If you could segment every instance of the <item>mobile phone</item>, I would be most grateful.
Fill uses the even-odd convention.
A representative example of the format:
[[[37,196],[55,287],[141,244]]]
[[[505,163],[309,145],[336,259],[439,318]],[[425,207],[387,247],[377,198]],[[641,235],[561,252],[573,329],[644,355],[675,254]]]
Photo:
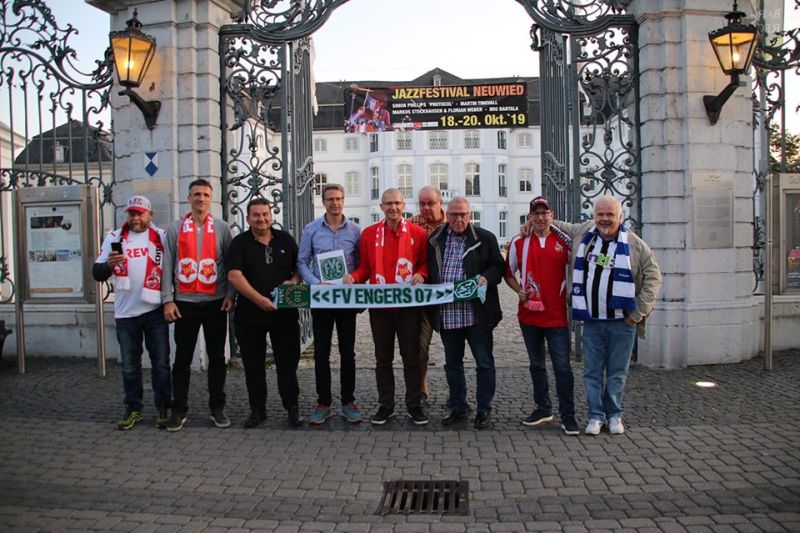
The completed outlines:
[[[123,253],[122,244],[120,241],[116,241],[111,243],[111,250],[118,253],[122,254]]]

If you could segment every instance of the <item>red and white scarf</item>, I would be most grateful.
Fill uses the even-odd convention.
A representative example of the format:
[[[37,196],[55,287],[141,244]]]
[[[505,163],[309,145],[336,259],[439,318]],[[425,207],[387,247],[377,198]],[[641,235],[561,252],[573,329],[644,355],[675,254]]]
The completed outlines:
[[[413,276],[412,247],[412,241],[410,229],[406,220],[402,218],[398,227],[399,238],[397,260],[395,266],[394,279],[393,283],[411,283]],[[387,229],[386,219],[378,223],[376,234],[375,249],[375,265],[373,278],[372,282],[376,284],[386,284],[386,274],[384,270],[384,253],[385,233]]]
[[[184,218],[178,235],[178,293],[216,294],[217,284],[216,245],[216,235],[213,217],[209,213],[202,228],[203,236],[202,248],[198,251],[197,242],[196,227],[189,212]]]
[[[161,304],[161,289],[163,246],[159,233],[151,226],[148,233],[149,240],[147,250],[147,262],[142,292],[142,300],[147,303],[156,304]],[[131,286],[128,271],[128,261],[126,253],[126,243],[130,229],[127,221],[121,228],[121,238],[124,260],[114,267],[114,284],[115,290],[128,291]]]

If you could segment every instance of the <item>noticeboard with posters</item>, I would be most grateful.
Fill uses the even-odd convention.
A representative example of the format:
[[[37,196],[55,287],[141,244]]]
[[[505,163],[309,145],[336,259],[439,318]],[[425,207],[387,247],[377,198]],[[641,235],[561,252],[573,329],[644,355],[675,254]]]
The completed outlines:
[[[446,86],[408,87],[388,87],[374,88],[352,87],[345,91],[344,130],[349,133],[449,129],[510,128],[528,126],[527,101],[527,84],[523,82]]]
[[[90,302],[94,301],[94,286],[90,275],[91,264],[97,251],[97,221],[96,192],[94,187],[77,185],[75,186],[24,188],[17,191],[17,228],[20,247],[25,252],[20,258],[23,300],[28,301],[69,303]]]

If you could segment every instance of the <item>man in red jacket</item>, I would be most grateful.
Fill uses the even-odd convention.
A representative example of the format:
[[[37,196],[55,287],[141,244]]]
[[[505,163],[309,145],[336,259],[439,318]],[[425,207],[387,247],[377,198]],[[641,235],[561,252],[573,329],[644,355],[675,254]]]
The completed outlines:
[[[424,229],[403,219],[405,204],[402,194],[398,189],[390,188],[382,194],[381,207],[386,219],[364,229],[359,245],[360,262],[358,267],[343,279],[345,283],[397,284],[422,284],[427,277],[427,236]],[[419,358],[419,338],[421,310],[418,306],[386,309],[370,309],[370,322],[374,340],[376,363],[376,378],[380,407],[370,421],[376,425],[381,425],[394,416],[395,383],[393,370],[394,344],[396,335],[403,363],[408,415],[417,426],[427,424],[429,420],[421,406],[421,374]]]

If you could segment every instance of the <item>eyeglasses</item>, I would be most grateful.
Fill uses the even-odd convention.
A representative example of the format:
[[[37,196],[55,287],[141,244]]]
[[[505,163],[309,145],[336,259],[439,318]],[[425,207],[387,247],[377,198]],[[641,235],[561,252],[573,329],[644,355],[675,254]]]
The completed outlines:
[[[449,212],[448,211],[447,216],[453,218],[466,218],[471,214],[468,212]]]
[[[436,201],[422,202],[424,201],[419,202],[419,206],[422,207],[431,206],[431,207],[436,205],[440,203],[438,200]]]
[[[266,246],[265,249],[265,261],[268,265],[273,263],[272,250],[271,246]]]
[[[545,217],[551,212],[549,211],[534,211],[536,212],[532,212],[529,214],[535,217]]]

